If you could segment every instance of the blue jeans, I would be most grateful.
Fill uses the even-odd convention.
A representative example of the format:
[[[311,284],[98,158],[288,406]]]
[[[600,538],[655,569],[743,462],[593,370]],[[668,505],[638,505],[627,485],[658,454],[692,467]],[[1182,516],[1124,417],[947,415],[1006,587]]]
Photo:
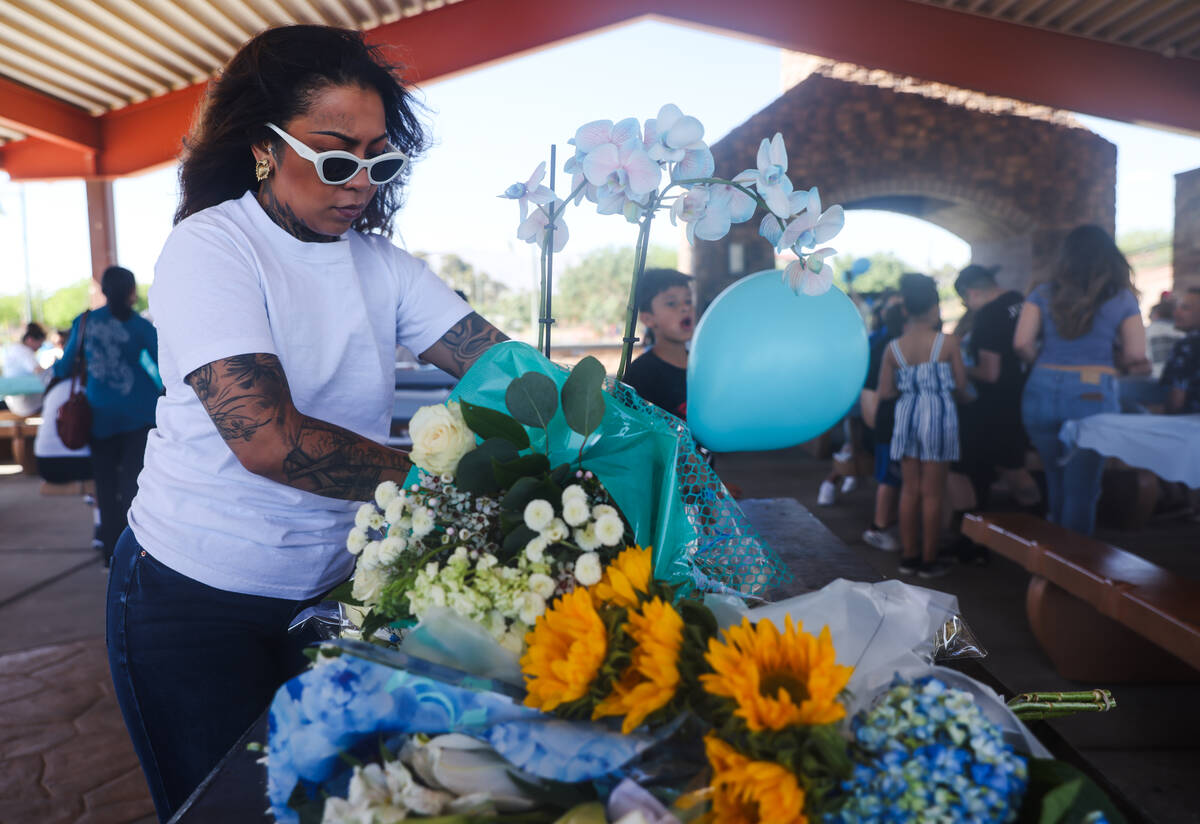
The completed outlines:
[[[112,561],[107,600],[107,643],[110,668],[118,701],[161,821],[169,819],[232,746],[269,705],[278,686],[307,667],[302,648],[316,639],[314,633],[287,633],[292,618],[310,603],[233,593],[209,587],[172,570],[145,552],[127,528],[119,539]]]
[[[1092,449],[1077,449],[1069,453],[1059,437],[1060,428],[1066,420],[1083,418],[1095,414],[1119,411],[1118,381],[1115,375],[1098,374],[1099,383],[1086,383],[1078,372],[1035,367],[1026,384],[1022,399],[1022,416],[1026,431],[1043,464],[1047,483],[1048,521],[1088,536],[1093,532],[1097,502],[1100,495],[1104,458]]]

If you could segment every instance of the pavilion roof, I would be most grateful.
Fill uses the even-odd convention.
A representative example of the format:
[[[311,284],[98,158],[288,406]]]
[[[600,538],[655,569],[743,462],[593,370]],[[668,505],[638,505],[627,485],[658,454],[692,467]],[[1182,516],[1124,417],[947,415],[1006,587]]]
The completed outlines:
[[[269,26],[306,22],[360,28],[375,42],[397,44],[416,79],[429,80],[636,19],[653,17],[739,34],[776,45],[1041,104],[1200,133],[1200,3],[1195,0],[837,0],[607,0],[601,3],[555,0],[0,0],[0,163],[15,177],[114,177],[173,160],[207,79],[251,36]]]

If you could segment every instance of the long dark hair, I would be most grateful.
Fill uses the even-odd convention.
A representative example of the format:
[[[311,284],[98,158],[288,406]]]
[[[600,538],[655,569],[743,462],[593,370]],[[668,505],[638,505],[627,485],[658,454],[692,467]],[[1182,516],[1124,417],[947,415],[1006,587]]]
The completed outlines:
[[[1072,230],[1065,239],[1060,257],[1053,271],[1050,283],[1049,313],[1054,322],[1058,335],[1065,339],[1075,339],[1089,332],[1096,313],[1102,304],[1126,289],[1136,293],[1132,284],[1130,265],[1108,232],[1096,225],[1082,225]]]
[[[176,223],[197,212],[258,188],[250,145],[268,140],[279,150],[283,141],[264,126],[269,121],[284,127],[293,118],[307,111],[315,95],[328,87],[353,85],[377,91],[382,100],[389,143],[413,160],[426,148],[427,140],[415,110],[419,105],[400,81],[400,67],[386,62],[377,46],[368,46],[359,32],[323,26],[299,25],[266,30],[244,44],[210,85],[187,139],[179,173],[181,200],[174,218]],[[410,171],[406,169],[399,177],[378,189],[353,228],[362,231],[378,230],[389,235],[393,216],[403,203],[402,185]]]
[[[110,266],[104,270],[101,280],[101,290],[106,299],[106,305],[111,314],[118,320],[123,322],[129,319],[133,313],[130,298],[136,290],[136,282],[134,274],[128,269],[120,266]]]

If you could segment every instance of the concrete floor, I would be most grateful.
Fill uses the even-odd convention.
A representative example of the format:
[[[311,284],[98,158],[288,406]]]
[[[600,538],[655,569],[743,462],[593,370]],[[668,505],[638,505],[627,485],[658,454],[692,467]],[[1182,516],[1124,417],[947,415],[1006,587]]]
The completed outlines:
[[[1025,594],[1030,574],[1005,558],[994,556],[988,567],[956,566],[947,576],[930,581],[918,579],[913,583],[956,594],[963,617],[988,653],[984,665],[1015,692],[1110,687],[1119,705],[1112,713],[1059,720],[1052,725],[1154,821],[1166,824],[1200,824],[1200,672],[1193,684],[1121,685],[1079,684],[1060,678],[1033,638],[1025,617]],[[809,509],[854,552],[886,577],[896,577],[898,554],[881,552],[866,545],[860,538],[873,510],[874,483],[864,479],[857,491],[839,497],[835,506],[817,507],[816,493],[829,468],[829,461],[818,461],[799,448],[774,452],[721,455],[716,469],[725,482],[739,485],[747,498],[793,497]],[[1101,529],[1099,538],[1127,549],[1177,573],[1200,580],[1200,525],[1178,519],[1158,521],[1137,532]]]
[[[149,802],[108,685],[103,652],[103,605],[106,574],[90,545],[91,511],[78,496],[50,497],[39,495],[39,483],[0,465],[0,707],[0,822],[78,821],[137,824],[151,820]],[[1056,728],[1154,821],[1169,824],[1200,822],[1200,684],[1112,686],[1120,707],[1111,714],[1055,722]],[[1027,628],[1023,606],[1028,573],[1001,557],[987,567],[957,567],[946,577],[921,584],[957,594],[963,616],[988,652],[986,667],[1015,691],[1080,688],[1056,675]],[[718,473],[753,498],[793,497],[809,508],[862,559],[886,576],[895,576],[896,556],[866,547],[859,538],[871,511],[873,490],[868,482],[832,507],[815,507],[816,490],[829,465],[798,450],[721,456]],[[1168,520],[1138,532],[1105,532],[1102,537],[1178,572],[1200,579],[1200,525]],[[58,705],[68,724],[31,723],[30,711],[47,709]],[[89,780],[58,781],[64,764]],[[28,675],[35,668],[53,680],[30,685]]]

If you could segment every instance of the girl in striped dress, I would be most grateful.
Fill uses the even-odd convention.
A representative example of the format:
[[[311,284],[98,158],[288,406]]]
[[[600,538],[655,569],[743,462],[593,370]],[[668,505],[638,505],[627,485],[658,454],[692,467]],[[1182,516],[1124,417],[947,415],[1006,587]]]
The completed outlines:
[[[921,274],[905,274],[899,283],[907,318],[904,333],[886,349],[879,381],[880,399],[897,398],[891,448],[891,460],[901,462],[900,529],[903,552],[898,571],[930,578],[945,574],[949,566],[936,560],[937,539],[939,535],[944,492],[950,463],[959,458],[958,418],[954,399],[964,402],[968,399],[966,374],[957,337],[942,335],[937,285],[933,279]]]

